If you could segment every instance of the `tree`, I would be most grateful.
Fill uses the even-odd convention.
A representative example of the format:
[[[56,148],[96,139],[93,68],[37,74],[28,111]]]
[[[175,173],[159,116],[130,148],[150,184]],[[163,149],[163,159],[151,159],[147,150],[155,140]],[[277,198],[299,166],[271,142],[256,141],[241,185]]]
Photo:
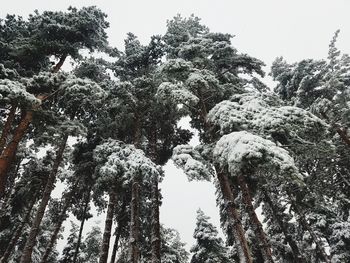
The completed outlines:
[[[197,212],[197,219],[196,226],[193,237],[196,239],[196,244],[191,248],[192,256],[191,263],[201,262],[205,263],[206,262],[223,262],[230,262],[228,255],[227,248],[224,247],[222,239],[217,236],[218,234],[216,227],[209,222],[209,217],[205,215],[203,211],[199,209]]]

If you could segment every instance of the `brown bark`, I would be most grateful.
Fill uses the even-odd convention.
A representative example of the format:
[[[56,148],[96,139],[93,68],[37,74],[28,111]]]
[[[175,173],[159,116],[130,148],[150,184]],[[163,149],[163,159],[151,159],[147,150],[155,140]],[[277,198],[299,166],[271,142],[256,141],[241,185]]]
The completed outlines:
[[[229,223],[231,224],[233,232],[232,234],[236,242],[237,248],[239,252],[242,263],[251,263],[253,262],[246,238],[245,237],[245,232],[241,223],[240,217],[234,202],[234,195],[227,176],[223,171],[217,167],[216,172],[217,170],[217,176],[221,190],[226,206],[227,211],[227,215],[229,219]]]
[[[63,55],[62,55],[58,63],[53,67],[52,72],[55,73],[56,73],[60,70],[64,63],[67,57],[67,55],[65,54]]]
[[[293,239],[289,232],[287,223],[285,221],[281,215],[281,214],[277,209],[266,190],[262,188],[264,196],[264,201],[267,203],[271,210],[275,221],[276,221],[278,225],[282,231],[285,237],[287,242],[292,250],[294,262],[297,263],[305,263],[306,261],[304,257],[302,256],[296,243]]]
[[[158,181],[158,177],[156,177],[152,185],[152,236],[151,240],[152,252],[152,263],[160,263],[161,261],[161,245],[160,230],[159,209],[159,196]]]
[[[110,193],[109,196],[109,201],[106,216],[105,225],[102,243],[100,257],[99,263],[107,263],[108,257],[110,239],[113,220],[114,211],[116,203],[116,194],[114,193]]]
[[[89,206],[90,200],[91,189],[90,187],[86,196],[83,213],[81,222],[79,232],[78,238],[75,250],[73,259],[73,263],[76,263],[80,247],[84,225],[86,218],[86,214]]]
[[[336,126],[335,129],[336,127],[336,131],[345,144],[347,144],[347,146],[350,146],[350,139],[347,134],[347,130]]]
[[[252,202],[253,201],[250,192],[249,188],[243,175],[240,175],[236,177],[240,188],[242,192],[242,197],[243,201],[251,222],[252,224],[253,229],[260,243],[260,249],[264,259],[264,262],[274,262],[272,256],[271,247],[268,241],[265,233],[263,229],[262,225],[255,212]]]
[[[17,107],[17,103],[13,103],[15,104],[12,104],[8,115],[4,126],[2,132],[0,139],[0,154],[2,153],[4,148],[6,144],[7,139],[11,130],[12,125],[15,118],[15,115]]]
[[[64,137],[57,151],[56,158],[54,162],[53,166],[48,178],[47,183],[44,190],[42,198],[32,225],[21,257],[20,263],[30,263],[33,249],[35,244],[36,237],[39,231],[39,228],[43,217],[53,189],[58,169],[62,161],[64,152],[68,138],[68,135],[64,135]]]
[[[3,151],[0,157],[0,199],[3,195],[5,190],[8,174],[8,171],[12,163],[16,153],[18,145],[21,140],[26,133],[29,126],[32,120],[33,116],[33,111],[26,111],[18,126],[17,127],[14,132],[12,139],[7,146]]]
[[[129,262],[132,263],[139,263],[140,255],[139,247],[140,231],[140,208],[139,206],[140,202],[140,198],[139,193],[140,189],[139,183],[137,179],[137,175],[135,175],[135,176],[132,183],[132,189],[131,210],[130,235],[130,239]]]
[[[44,255],[41,261],[41,263],[46,263],[57,239],[58,237],[58,235],[63,223],[66,219],[67,217],[67,211],[70,206],[71,202],[71,194],[67,194],[69,195],[65,198],[63,207],[60,213],[58,221],[52,234],[49,242],[47,246],[46,247]]]
[[[11,239],[1,259],[0,258],[0,263],[4,263],[8,262],[9,256],[10,256],[20,237],[22,233],[23,227],[24,229],[25,224],[29,222],[31,213],[34,205],[35,203],[35,199],[34,197],[29,206],[26,214],[21,222],[17,227],[15,230],[14,234],[13,234]]]
[[[292,199],[292,207],[295,212],[297,215],[299,221],[303,228],[307,230],[310,234],[311,237],[313,241],[316,245],[316,248],[322,258],[323,262],[331,263],[329,262],[331,262],[328,255],[326,253],[324,247],[318,237],[312,229],[306,219],[304,214],[295,203]]]

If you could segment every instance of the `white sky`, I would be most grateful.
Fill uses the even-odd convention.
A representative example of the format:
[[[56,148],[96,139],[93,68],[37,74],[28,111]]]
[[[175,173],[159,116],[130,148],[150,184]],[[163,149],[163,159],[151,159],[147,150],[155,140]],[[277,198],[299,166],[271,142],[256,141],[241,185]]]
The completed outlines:
[[[108,31],[110,44],[123,49],[123,41],[127,32],[132,32],[137,35],[142,42],[146,43],[151,35],[165,33],[166,21],[178,13],[187,16],[193,13],[201,18],[203,22],[213,31],[235,34],[233,44],[239,51],[261,59],[269,66],[277,56],[284,56],[290,63],[306,58],[326,58],[330,40],[337,29],[341,30],[336,46],[345,53],[350,53],[350,20],[349,16],[350,0],[225,0],[139,0],[115,1],[109,0],[61,0],[57,1],[41,0],[0,0],[1,7],[0,14],[1,19],[8,13],[26,16],[35,9],[42,10],[64,10],[70,5],[77,7],[95,5],[107,13],[110,24]],[[215,206],[214,188],[210,183],[200,182],[193,182],[189,183],[182,172],[169,165],[166,168],[166,177],[161,186],[164,198],[161,210],[161,220],[166,226],[178,229],[183,240],[188,243],[188,248],[193,243],[192,234],[194,229],[196,210],[200,207],[210,216],[215,224],[219,226],[218,212]],[[91,225],[95,219],[89,219]]]

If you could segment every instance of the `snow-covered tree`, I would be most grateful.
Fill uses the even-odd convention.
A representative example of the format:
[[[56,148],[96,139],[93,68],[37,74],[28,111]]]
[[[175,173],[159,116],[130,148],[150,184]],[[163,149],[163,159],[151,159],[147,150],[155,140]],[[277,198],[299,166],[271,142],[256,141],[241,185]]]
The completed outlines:
[[[191,259],[191,263],[200,263],[198,262],[207,263],[211,262],[214,263],[221,263],[230,262],[228,255],[228,250],[224,245],[222,239],[218,237],[218,232],[215,226],[209,222],[209,217],[205,215],[203,211],[199,209],[197,212],[196,227],[193,236],[196,240],[196,244],[190,249],[193,254]]]

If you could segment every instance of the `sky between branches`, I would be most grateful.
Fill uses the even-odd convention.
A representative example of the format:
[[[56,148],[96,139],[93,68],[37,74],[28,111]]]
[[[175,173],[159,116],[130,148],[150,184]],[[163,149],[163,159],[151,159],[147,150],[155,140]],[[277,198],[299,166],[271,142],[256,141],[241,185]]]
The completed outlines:
[[[66,10],[70,5],[77,7],[95,5],[107,13],[110,24],[108,31],[110,45],[123,49],[123,42],[127,32],[131,32],[138,36],[142,43],[147,43],[151,35],[165,33],[166,21],[179,13],[184,16],[188,16],[193,13],[202,19],[203,24],[207,25],[213,32],[229,33],[235,36],[232,42],[239,52],[245,53],[263,60],[267,65],[266,69],[267,73],[272,62],[277,56],[284,56],[288,62],[293,62],[307,58],[321,59],[327,57],[328,45],[334,33],[337,29],[341,30],[337,45],[342,52],[350,54],[350,20],[348,15],[350,8],[350,1],[346,0],[218,0],[132,0],[125,1],[115,0],[61,0],[57,1],[43,0],[1,0],[0,18],[4,18],[6,14],[17,14],[25,17],[35,9],[40,11],[49,10]],[[164,199],[161,211],[161,222],[168,227],[176,228],[180,233],[183,240],[188,244],[188,249],[193,243],[192,235],[195,225],[196,210],[201,207],[204,212],[212,218],[212,222],[219,226],[218,212],[215,206],[214,186],[210,183],[204,182],[194,182],[188,183],[184,174],[169,164],[166,168],[165,178],[161,186]],[[89,219],[89,226],[95,224],[95,219]],[[267,78],[266,83],[273,85],[271,80]],[[104,221],[104,214],[99,219]]]

